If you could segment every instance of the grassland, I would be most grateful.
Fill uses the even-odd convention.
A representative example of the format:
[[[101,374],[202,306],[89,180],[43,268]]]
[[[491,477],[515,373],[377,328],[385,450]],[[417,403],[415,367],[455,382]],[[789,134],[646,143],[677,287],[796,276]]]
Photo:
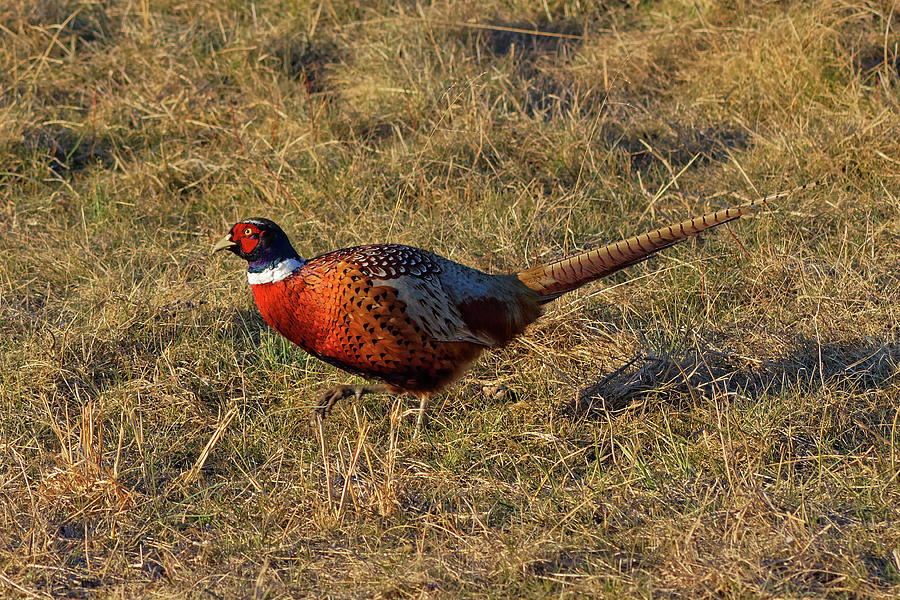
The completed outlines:
[[[0,16],[0,596],[14,598],[258,598],[319,597],[894,598],[900,594],[900,380],[896,377],[900,355],[900,14],[886,1],[445,1],[4,0]],[[826,186],[785,199],[770,211],[688,244],[557,302],[520,342],[485,356],[465,378],[437,399],[431,425],[419,440],[392,397],[374,397],[336,408],[320,441],[307,418],[318,389],[354,379],[309,357],[266,328],[252,304],[239,260],[209,256],[209,246],[239,217],[268,216],[282,224],[304,256],[356,243],[391,241],[422,246],[484,270],[507,271],[719,206],[828,177]]]

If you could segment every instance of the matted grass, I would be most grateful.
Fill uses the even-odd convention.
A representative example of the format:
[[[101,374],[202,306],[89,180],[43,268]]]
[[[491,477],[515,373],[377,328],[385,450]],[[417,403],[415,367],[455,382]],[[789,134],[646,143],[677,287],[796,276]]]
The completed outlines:
[[[0,590],[3,597],[489,597],[892,598],[900,594],[898,307],[900,303],[900,17],[890,1],[515,1],[372,2],[7,0],[0,5]],[[338,406],[319,437],[307,421],[317,390],[354,379],[309,357],[266,328],[252,304],[240,260],[209,256],[210,245],[241,217],[267,216],[282,224],[304,256],[363,242],[411,243],[485,270],[508,271],[704,211],[826,177],[829,184],[781,201],[771,209],[557,301],[522,339],[481,359],[470,373],[436,400],[431,425],[418,441],[401,405],[384,396]]]

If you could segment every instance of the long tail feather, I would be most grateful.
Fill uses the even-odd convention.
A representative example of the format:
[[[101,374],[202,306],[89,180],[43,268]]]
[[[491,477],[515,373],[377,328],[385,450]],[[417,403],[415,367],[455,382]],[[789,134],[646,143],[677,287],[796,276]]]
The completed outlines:
[[[756,211],[769,202],[800,191],[821,185],[823,181],[817,181],[799,187],[760,198],[743,205],[713,212],[590,250],[556,261],[524,270],[516,275],[527,286],[541,294],[541,302],[548,302],[585,284],[647,259],[653,254],[704,231],[724,224]]]

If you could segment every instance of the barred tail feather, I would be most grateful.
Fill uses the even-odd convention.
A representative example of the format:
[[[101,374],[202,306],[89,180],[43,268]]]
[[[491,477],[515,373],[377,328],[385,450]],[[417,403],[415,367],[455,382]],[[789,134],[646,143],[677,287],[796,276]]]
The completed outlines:
[[[548,302],[585,284],[647,259],[653,254],[704,231],[732,221],[757,210],[768,202],[817,185],[822,182],[814,182],[791,190],[760,198],[746,204],[713,212],[590,250],[556,261],[524,270],[516,275],[528,287],[540,294],[540,302]]]

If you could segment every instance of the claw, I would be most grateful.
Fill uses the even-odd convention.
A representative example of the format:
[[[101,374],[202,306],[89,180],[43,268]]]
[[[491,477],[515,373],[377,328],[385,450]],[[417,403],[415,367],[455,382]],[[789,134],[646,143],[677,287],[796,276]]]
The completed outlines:
[[[382,385],[338,385],[327,390],[319,395],[318,399],[318,403],[314,411],[314,415],[323,420],[329,416],[335,404],[343,398],[354,396],[358,402],[365,393],[383,393],[388,391],[386,386]]]

